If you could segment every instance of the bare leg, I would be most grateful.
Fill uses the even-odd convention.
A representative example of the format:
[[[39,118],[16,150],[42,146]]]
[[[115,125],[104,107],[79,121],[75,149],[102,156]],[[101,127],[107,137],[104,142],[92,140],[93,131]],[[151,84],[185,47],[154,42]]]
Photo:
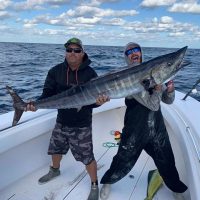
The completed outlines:
[[[97,164],[95,160],[94,160],[88,165],[86,165],[86,169],[90,177],[92,183],[91,185],[91,189],[87,200],[98,200],[99,198],[99,190],[98,186],[97,173]]]
[[[88,165],[86,165],[86,169],[91,179],[91,182],[96,182],[97,180],[97,164],[95,160],[94,160]]]
[[[60,164],[62,157],[63,156],[59,154],[56,154],[52,155],[52,167],[56,169],[56,168],[60,168]]]

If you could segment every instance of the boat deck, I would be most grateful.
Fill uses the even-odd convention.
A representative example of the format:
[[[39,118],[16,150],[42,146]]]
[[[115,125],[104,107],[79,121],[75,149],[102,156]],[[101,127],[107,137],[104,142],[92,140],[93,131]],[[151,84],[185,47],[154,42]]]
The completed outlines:
[[[75,161],[70,153],[62,159],[61,175],[50,182],[46,184],[39,185],[37,181],[43,175],[49,170],[48,166],[45,167],[33,173],[7,188],[0,196],[0,200],[86,200],[89,193],[90,184],[90,180],[88,175],[81,164]],[[109,200],[123,199],[132,200],[144,200],[146,195],[147,181],[147,176],[150,169],[155,169],[154,163],[150,157],[143,151],[138,161],[130,173],[123,179],[117,183],[113,185],[111,194]],[[113,156],[116,152],[116,147],[106,149],[101,156],[98,161],[98,175],[100,179],[105,171],[109,168],[110,162]],[[155,196],[153,200],[172,200],[173,198],[171,192],[168,191],[164,185],[161,188]]]
[[[0,200],[86,200],[88,196],[90,188],[90,179],[83,166],[80,162],[76,162],[70,151],[63,159],[61,163],[61,176],[58,177],[46,184],[40,185],[37,183],[39,178],[48,172],[50,166],[45,166],[11,185],[2,191],[0,191]],[[109,142],[115,142],[114,137],[111,133],[112,130],[122,130],[123,114],[118,115],[111,113],[116,111],[112,111],[109,113],[103,113],[101,115],[95,115],[93,122],[93,131],[94,151],[98,166],[98,173],[99,181],[104,173],[109,167],[113,157],[116,153],[118,147],[104,147],[102,143]],[[147,182],[148,171],[156,168],[151,158],[143,151],[134,167],[128,175],[120,181],[112,186],[112,191],[109,200],[144,200],[146,196]],[[162,186],[155,196],[153,200],[174,200],[172,193],[164,186]],[[124,111],[120,109],[116,112],[123,113]],[[98,117],[104,118],[103,122]],[[113,121],[109,120],[105,119],[113,119]],[[26,164],[26,160],[24,160],[24,164]]]

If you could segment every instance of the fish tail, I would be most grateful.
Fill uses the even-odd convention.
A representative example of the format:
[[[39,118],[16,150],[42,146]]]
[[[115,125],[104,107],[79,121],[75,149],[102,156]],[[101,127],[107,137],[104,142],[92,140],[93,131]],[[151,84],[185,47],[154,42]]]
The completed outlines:
[[[153,170],[149,171],[148,176],[148,181],[147,194],[147,198],[146,196],[145,200],[152,200],[154,196],[159,189],[162,185],[163,184],[163,180],[159,173],[157,169],[155,170]]]
[[[13,100],[13,106],[15,110],[14,114],[13,123],[12,121],[12,126],[15,126],[17,124],[21,117],[24,111],[24,109],[23,109],[26,103],[24,102],[12,88],[8,86],[6,86],[6,88],[8,92],[11,96]]]

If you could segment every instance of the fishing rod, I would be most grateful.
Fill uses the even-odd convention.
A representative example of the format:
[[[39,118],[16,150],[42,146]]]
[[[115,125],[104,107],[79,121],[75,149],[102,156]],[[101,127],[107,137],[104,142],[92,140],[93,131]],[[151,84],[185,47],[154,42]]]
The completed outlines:
[[[186,99],[189,95],[196,87],[200,82],[200,80],[199,78],[189,91],[184,97],[182,100],[186,100]]]

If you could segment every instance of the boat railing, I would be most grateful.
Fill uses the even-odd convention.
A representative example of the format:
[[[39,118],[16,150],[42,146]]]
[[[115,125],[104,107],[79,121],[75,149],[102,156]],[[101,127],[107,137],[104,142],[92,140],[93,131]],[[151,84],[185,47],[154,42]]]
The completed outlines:
[[[196,94],[197,91],[196,88],[199,83],[200,83],[200,79],[199,78],[196,82],[188,92],[184,97],[182,100],[186,100],[187,97],[192,93],[193,93],[194,90]]]
[[[173,107],[173,109],[176,113],[177,115],[184,124],[186,131],[190,137],[192,142],[193,143],[196,154],[197,154],[198,160],[200,163],[200,148],[198,144],[198,142],[196,138],[192,132],[191,128],[185,120],[181,115],[177,109]]]
[[[37,113],[33,112],[31,113],[27,116],[23,116],[21,120],[17,125],[18,126],[22,124],[26,123],[35,119],[39,117],[41,117],[49,114],[55,112],[55,109],[51,109],[47,110],[46,109],[42,111],[41,109],[41,111]],[[10,115],[10,123],[7,123],[1,126],[0,127],[0,132],[2,132],[11,128],[13,128],[12,124],[12,120],[11,122],[13,116]],[[14,113],[13,114],[14,116]]]

